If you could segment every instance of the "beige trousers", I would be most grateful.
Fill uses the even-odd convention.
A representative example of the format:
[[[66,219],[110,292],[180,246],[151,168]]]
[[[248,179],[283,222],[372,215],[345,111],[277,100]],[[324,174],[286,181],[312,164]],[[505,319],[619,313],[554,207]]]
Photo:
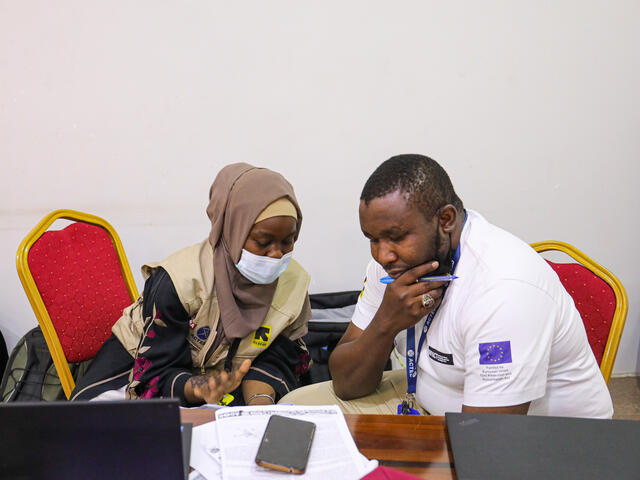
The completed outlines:
[[[384,371],[382,379],[375,392],[369,395],[354,400],[344,401],[338,398],[335,393],[331,381],[323,382],[299,388],[282,397],[279,403],[290,403],[298,405],[326,405],[335,404],[339,406],[344,413],[371,414],[397,414],[397,406],[405,397],[407,389],[406,370]],[[419,406],[415,406],[423,414],[427,413]]]

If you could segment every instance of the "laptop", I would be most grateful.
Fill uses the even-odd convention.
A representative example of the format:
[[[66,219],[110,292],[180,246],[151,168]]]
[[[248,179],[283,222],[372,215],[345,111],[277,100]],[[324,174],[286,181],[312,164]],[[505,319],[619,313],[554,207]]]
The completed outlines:
[[[446,422],[452,450],[457,480],[486,479],[496,480],[593,479],[640,479],[640,422],[627,420],[606,420],[554,417],[496,414],[446,413]]]
[[[0,404],[0,424],[3,432],[0,441],[0,470],[2,478],[21,479],[97,479],[122,480],[131,478],[140,479],[166,479],[183,480],[188,469],[188,460],[183,462],[183,446],[178,401],[170,399],[154,399],[137,401],[5,403]]]

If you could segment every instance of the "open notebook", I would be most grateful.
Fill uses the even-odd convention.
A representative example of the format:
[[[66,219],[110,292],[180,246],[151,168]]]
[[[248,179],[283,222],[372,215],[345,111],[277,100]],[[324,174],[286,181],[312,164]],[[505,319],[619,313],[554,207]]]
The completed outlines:
[[[591,479],[640,479],[640,422],[627,420],[611,420],[496,414],[446,413],[447,428],[453,452],[457,480],[484,479],[498,480]]]
[[[138,401],[6,403],[0,405],[0,424],[2,428],[2,437],[0,441],[0,471],[3,478],[22,479],[98,479],[123,480],[128,478],[143,479],[184,479],[188,462],[183,462],[183,450],[178,401],[158,399]],[[183,432],[190,434],[188,426]]]

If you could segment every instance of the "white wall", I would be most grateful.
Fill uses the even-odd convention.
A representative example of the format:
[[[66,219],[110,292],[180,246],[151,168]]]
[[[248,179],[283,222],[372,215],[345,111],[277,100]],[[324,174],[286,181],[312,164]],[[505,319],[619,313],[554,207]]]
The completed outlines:
[[[205,237],[209,225],[204,212],[209,185],[218,170],[228,162],[245,161],[280,171],[293,182],[306,217],[296,255],[313,275],[312,292],[359,289],[369,251],[357,222],[358,197],[364,181],[378,163],[396,153],[415,152],[429,154],[446,166],[465,204],[529,242],[553,237],[575,244],[616,273],[627,287],[631,306],[614,373],[640,372],[640,291],[638,233],[640,127],[640,3],[633,1],[480,2],[288,1],[223,2],[218,0],[62,2],[0,0],[0,302],[0,326],[10,348],[36,322],[17,278],[14,262],[18,242],[45,213],[56,208],[76,208],[106,217],[121,234],[133,268]]]

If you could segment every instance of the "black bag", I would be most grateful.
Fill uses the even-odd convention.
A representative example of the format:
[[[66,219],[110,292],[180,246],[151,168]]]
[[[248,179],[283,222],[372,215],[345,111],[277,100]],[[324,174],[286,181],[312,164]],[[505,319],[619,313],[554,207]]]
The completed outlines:
[[[0,333],[0,372],[4,372],[7,363],[8,357],[8,353],[5,341],[3,336],[1,332]]]
[[[312,366],[302,380],[302,384],[306,385],[324,381],[331,380],[328,364],[329,356],[347,329],[355,308],[360,291],[345,291],[333,293],[313,294],[309,295],[312,312],[312,317],[308,325],[308,332],[303,338],[306,344],[313,362]]]
[[[5,402],[18,401],[47,401],[66,400],[56,369],[42,332],[39,327],[35,327],[20,339],[13,350],[8,360],[0,386],[1,401]],[[87,369],[91,360],[70,365],[72,376],[77,380]]]

